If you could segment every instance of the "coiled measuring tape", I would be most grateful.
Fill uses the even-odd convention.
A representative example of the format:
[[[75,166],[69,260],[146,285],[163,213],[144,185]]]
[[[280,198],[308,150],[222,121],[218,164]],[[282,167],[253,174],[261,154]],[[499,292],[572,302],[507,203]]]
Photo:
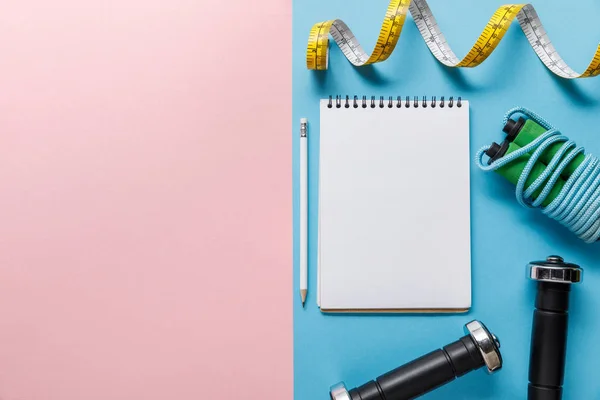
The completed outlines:
[[[596,76],[600,74],[600,44],[597,48],[592,61],[583,73],[579,73],[570,68],[555,49],[544,28],[532,4],[522,4],[504,5],[497,9],[472,48],[462,60],[455,55],[438,26],[426,0],[391,0],[374,49],[370,56],[364,50],[346,23],[338,19],[321,22],[314,25],[310,31],[306,55],[307,68],[313,70],[324,70],[328,68],[329,34],[331,35],[348,60],[355,66],[362,66],[384,61],[392,54],[400,35],[409,10],[425,42],[437,60],[448,67],[474,67],[482,63],[494,51],[509,28],[513,20],[517,19],[530,44],[540,59],[549,70],[560,77],[570,79]]]

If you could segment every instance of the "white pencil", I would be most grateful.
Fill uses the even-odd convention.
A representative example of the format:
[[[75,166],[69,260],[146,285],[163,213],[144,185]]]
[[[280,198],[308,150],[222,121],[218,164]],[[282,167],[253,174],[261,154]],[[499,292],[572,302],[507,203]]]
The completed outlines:
[[[307,174],[308,174],[307,153],[307,118],[301,118],[300,143],[300,228],[300,294],[303,307],[306,301],[307,293],[307,269],[308,249],[307,244],[308,240],[307,221],[308,217],[307,213],[308,209],[307,205],[308,201],[307,193],[308,189]]]

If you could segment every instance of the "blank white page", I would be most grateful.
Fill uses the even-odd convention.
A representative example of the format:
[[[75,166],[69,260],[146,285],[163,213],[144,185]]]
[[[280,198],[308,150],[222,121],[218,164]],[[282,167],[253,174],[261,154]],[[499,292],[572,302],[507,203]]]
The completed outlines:
[[[327,107],[329,99],[320,101],[319,260],[319,302],[322,311],[344,311],[457,312],[469,310],[471,304],[470,209],[469,103],[462,100],[462,107],[438,107],[415,107],[388,108],[386,98],[385,107],[363,108]]]

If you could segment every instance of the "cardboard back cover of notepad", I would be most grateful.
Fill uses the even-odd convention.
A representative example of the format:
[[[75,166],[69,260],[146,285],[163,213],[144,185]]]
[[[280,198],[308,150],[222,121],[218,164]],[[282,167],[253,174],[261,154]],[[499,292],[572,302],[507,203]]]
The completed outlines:
[[[447,97],[443,108],[438,100],[433,108],[431,99],[415,108],[412,100],[409,107],[403,102],[398,109],[396,99],[390,108],[386,97],[382,108],[378,97],[373,108],[369,98],[364,109],[359,99],[356,109],[351,99],[348,108],[342,99],[339,109],[334,99],[331,109],[328,98],[320,102],[319,234],[318,253],[318,304],[323,312],[466,312],[471,306],[470,206],[469,102],[454,100],[451,108]]]

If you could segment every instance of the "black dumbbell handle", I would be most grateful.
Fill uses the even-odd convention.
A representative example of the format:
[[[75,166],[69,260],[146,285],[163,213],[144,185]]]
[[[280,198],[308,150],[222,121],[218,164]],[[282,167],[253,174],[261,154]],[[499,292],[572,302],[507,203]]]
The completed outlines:
[[[570,284],[547,282],[538,282],[538,289],[534,313],[532,335],[529,375],[528,400],[560,400],[562,396],[562,389],[564,374],[566,350],[569,300],[569,296],[571,288]]]
[[[483,358],[471,336],[467,335],[455,342],[412,361],[381,376],[376,379],[349,391],[352,400],[407,400],[416,398],[469,372],[485,365]]]

